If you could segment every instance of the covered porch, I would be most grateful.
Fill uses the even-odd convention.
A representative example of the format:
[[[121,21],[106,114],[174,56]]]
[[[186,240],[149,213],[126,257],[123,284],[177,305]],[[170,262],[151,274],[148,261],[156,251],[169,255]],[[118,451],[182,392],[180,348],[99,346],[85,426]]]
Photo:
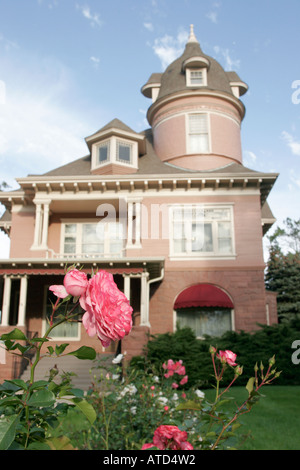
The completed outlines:
[[[27,259],[1,260],[0,265],[0,305],[1,309],[0,334],[11,331],[15,327],[23,331],[27,337],[44,335],[46,322],[47,302],[49,295],[49,284],[62,284],[64,275],[68,267],[73,266],[81,268],[89,275],[103,269],[112,273],[119,289],[123,291],[133,307],[133,330],[144,330],[150,328],[149,315],[149,298],[150,284],[162,280],[164,273],[164,262],[163,258],[139,259],[126,259],[118,260],[91,260],[83,259],[68,263],[64,260]],[[118,345],[114,343],[111,348],[104,350],[97,338],[88,338],[80,323],[76,334],[65,333],[52,339],[58,343],[67,341],[74,350],[84,344],[94,347],[97,353],[114,353]],[[19,376],[19,367],[13,364],[3,348],[0,350],[0,379]]]

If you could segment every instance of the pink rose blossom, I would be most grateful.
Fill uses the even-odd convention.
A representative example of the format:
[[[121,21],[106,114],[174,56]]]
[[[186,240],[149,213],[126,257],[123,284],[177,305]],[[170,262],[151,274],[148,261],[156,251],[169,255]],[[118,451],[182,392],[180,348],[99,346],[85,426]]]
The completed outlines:
[[[143,445],[142,450],[148,449],[154,446],[161,450],[192,450],[193,446],[187,441],[187,432],[180,430],[177,426],[169,425],[161,425],[155,430],[153,438],[153,443]]]
[[[188,377],[189,376],[185,375],[180,382],[180,385],[183,385],[187,383],[188,381]]]
[[[231,351],[230,350],[226,350],[224,351],[220,350],[219,353],[218,355],[217,353],[217,357],[220,358],[221,362],[227,363],[227,364],[231,366],[235,366],[237,365],[235,362],[237,355]]]
[[[53,292],[55,296],[59,297],[57,298],[62,298],[62,299],[68,296],[69,295],[64,286],[62,285],[53,285],[49,287],[49,290]]]
[[[129,333],[132,327],[132,309],[127,298],[118,288],[114,281],[111,273],[101,270],[90,279],[85,293],[80,298],[80,303],[85,312],[82,319],[85,328],[89,336],[93,336],[97,335],[104,347],[108,347],[112,341],[120,340]]]
[[[145,444],[142,446],[142,450],[147,450],[147,449],[155,447],[153,443],[147,443],[149,444]]]
[[[74,297],[79,297],[84,294],[88,286],[88,282],[87,275],[82,271],[75,269],[71,269],[73,270],[68,271],[65,276],[64,279],[64,286],[67,292]]]
[[[177,389],[178,388],[178,384],[174,382],[172,384],[172,388]]]

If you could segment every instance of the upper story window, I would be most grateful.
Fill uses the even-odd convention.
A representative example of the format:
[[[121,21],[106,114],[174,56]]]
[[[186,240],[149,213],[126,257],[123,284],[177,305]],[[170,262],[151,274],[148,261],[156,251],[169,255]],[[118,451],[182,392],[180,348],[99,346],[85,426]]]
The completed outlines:
[[[188,153],[209,153],[209,130],[208,115],[204,113],[197,113],[195,114],[189,114],[187,123],[188,131],[187,140],[188,138]]]
[[[206,68],[202,68],[200,69],[187,69],[186,72],[186,82],[187,86],[206,86],[207,84],[207,70]]]
[[[107,142],[101,143],[98,147],[97,163],[100,165],[104,163],[107,163],[110,159],[110,143],[108,140]]]
[[[120,162],[131,164],[132,162],[132,153],[133,145],[129,143],[121,141],[118,140],[117,143],[116,160]]]
[[[124,254],[124,243],[125,241],[123,224],[115,221],[112,222],[101,221],[97,222],[84,222],[80,223],[76,222],[67,222],[62,224],[62,235],[61,250],[62,254],[69,257],[76,256],[87,257],[87,258],[96,256],[101,257],[122,257]]]
[[[172,230],[170,248],[171,256],[186,257],[186,256],[199,257],[206,256],[221,257],[234,256],[233,225],[233,215],[231,206],[224,206],[217,207],[199,204],[189,205],[175,206],[171,208],[171,224]]]

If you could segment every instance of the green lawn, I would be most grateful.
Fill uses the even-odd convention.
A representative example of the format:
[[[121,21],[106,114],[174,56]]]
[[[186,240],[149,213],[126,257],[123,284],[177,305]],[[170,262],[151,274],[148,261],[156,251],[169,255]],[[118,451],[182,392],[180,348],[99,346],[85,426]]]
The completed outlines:
[[[250,412],[240,417],[239,422],[243,424],[239,429],[239,434],[246,434],[251,430],[251,437],[246,440],[240,449],[245,450],[300,450],[300,431],[299,427],[300,419],[300,386],[272,386],[266,386],[260,390],[263,396]],[[242,387],[232,387],[229,392],[230,396],[234,398],[233,403],[242,404],[247,395],[247,391]]]

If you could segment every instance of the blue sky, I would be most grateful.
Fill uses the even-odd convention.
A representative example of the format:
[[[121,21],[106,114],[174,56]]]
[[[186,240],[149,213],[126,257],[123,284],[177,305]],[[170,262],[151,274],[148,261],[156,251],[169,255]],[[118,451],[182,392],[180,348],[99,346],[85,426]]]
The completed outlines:
[[[218,60],[226,70],[235,70],[249,86],[249,92],[241,98],[246,107],[246,115],[242,124],[242,147],[245,166],[259,171],[276,172],[280,175],[269,197],[269,203],[280,226],[286,217],[299,219],[300,183],[300,37],[299,28],[300,0],[251,0],[109,0],[0,0],[0,181],[6,180],[13,189],[17,186],[13,178],[45,172],[88,153],[84,139],[114,118],[118,118],[137,132],[149,127],[145,117],[150,101],[141,94],[140,90],[153,72],[162,72],[168,64],[182,53],[188,36],[190,24],[194,24],[194,31],[204,52]],[[8,237],[0,233],[0,258],[8,257]]]

